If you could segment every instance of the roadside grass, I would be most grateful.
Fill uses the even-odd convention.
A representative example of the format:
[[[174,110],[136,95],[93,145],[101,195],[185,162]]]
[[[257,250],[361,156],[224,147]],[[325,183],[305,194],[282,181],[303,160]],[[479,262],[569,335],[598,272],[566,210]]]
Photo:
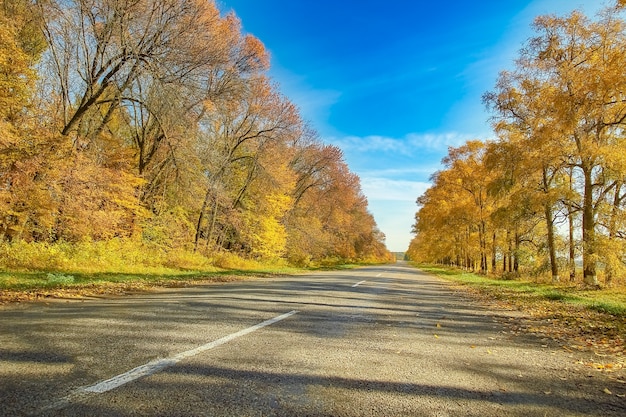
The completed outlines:
[[[260,263],[242,265],[238,268],[210,268],[203,270],[180,270],[168,268],[150,268],[142,273],[130,272],[112,272],[52,271],[0,271],[0,302],[3,294],[6,298],[6,292],[41,292],[59,290],[71,290],[90,289],[109,286],[114,287],[124,285],[128,288],[170,287],[194,284],[205,282],[221,282],[262,277],[296,275],[307,271],[344,270],[356,268],[363,265],[353,264],[341,264],[333,266],[329,265],[305,268],[294,267],[277,263],[264,264]]]
[[[569,283],[553,284],[536,283],[529,280],[510,280],[496,279],[466,272],[461,270],[429,265],[419,265],[420,269],[462,285],[470,286],[476,289],[486,292],[499,299],[512,298],[529,302],[546,300],[559,302],[573,305],[620,317],[626,317],[626,293],[623,289],[607,288],[595,290],[590,290]]]
[[[508,280],[482,276],[457,269],[421,264],[416,266],[421,270],[440,277],[450,282],[472,297],[496,308],[514,309],[522,312],[523,316],[516,319],[509,318],[501,323],[509,328],[509,333],[527,332],[556,341],[569,353],[591,354],[582,363],[596,369],[608,372],[626,369],[626,289],[619,288],[590,289],[568,283],[554,284],[539,283],[526,279]]]
[[[105,283],[119,283],[141,282],[148,284],[157,284],[165,280],[170,281],[179,281],[191,278],[196,275],[190,272],[147,274],[109,273],[43,272],[0,272],[0,288],[4,290],[20,291],[47,290],[62,288],[80,287],[92,284]]]
[[[46,298],[76,298],[88,296],[97,296],[105,294],[114,295],[120,295],[131,292],[145,291],[160,287],[180,287],[218,282],[224,282],[271,276],[291,275],[301,273],[301,269],[278,265],[256,265],[256,268],[244,269],[230,269],[212,268],[199,271],[180,270],[165,268],[156,268],[152,270],[140,273],[113,272],[47,271],[0,271],[0,303],[25,301]]]
[[[244,258],[228,252],[218,252],[207,255],[195,252],[189,249],[168,249],[157,245],[130,239],[112,239],[107,241],[58,242],[54,244],[39,242],[0,242],[0,302],[28,300],[44,297],[71,297],[84,295],[114,293],[144,290],[153,287],[180,286],[210,282],[229,281],[269,275],[282,275],[299,273],[301,269],[291,267],[281,259],[260,261]]]
[[[0,303],[31,300],[43,298],[72,298],[105,294],[120,294],[147,290],[157,287],[177,287],[210,283],[250,279],[256,277],[294,275],[313,270],[349,269],[359,266],[336,258],[330,258],[303,268],[291,266],[283,259],[266,260],[262,261],[244,258],[230,252],[218,252],[207,256],[187,250],[165,250],[159,247],[127,240],[115,240],[100,242],[89,241],[73,243],[62,242],[52,245],[41,243],[0,243]]]

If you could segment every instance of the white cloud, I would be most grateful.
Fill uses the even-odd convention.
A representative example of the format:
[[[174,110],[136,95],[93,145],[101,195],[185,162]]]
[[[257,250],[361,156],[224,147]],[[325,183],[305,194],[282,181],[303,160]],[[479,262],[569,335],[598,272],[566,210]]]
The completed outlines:
[[[447,132],[449,133],[433,134],[411,134],[407,135],[407,141],[413,148],[439,150],[447,150],[448,146],[457,147],[462,145],[469,140],[478,139],[486,139],[469,134],[463,134],[456,132]]]
[[[387,178],[409,178],[429,176],[442,168],[441,163],[432,163],[428,165],[420,164],[409,166],[389,168],[374,170],[362,171],[358,174],[362,177],[369,177],[374,178],[378,177]]]
[[[340,138],[331,137],[326,139],[326,141],[338,146],[345,151],[354,152],[360,152],[364,153],[371,152],[386,152],[407,154],[408,148],[403,140],[388,137],[378,136],[356,137],[358,136],[345,136]]]
[[[367,197],[369,201],[406,201],[415,202],[416,198],[424,193],[425,190],[430,187],[431,183],[417,181],[403,180],[395,180],[379,177],[361,177],[361,185],[363,192]]]
[[[409,156],[425,151],[446,151],[449,146],[457,147],[463,145],[466,141],[474,139],[485,139],[473,135],[454,132],[446,133],[428,133],[424,134],[412,133],[408,134],[401,138],[395,138],[375,135],[362,137],[355,136],[333,137],[326,138],[326,141],[338,146],[346,152],[359,152],[364,153],[377,152],[396,153]]]

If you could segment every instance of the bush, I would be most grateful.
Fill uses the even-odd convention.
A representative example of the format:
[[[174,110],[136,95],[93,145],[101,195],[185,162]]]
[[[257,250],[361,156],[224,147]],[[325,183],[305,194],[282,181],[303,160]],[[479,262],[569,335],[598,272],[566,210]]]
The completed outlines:
[[[233,253],[229,252],[220,252],[214,256],[213,260],[213,264],[217,267],[224,269],[237,270],[244,270],[261,269],[264,267],[257,262],[253,260],[243,258]]]
[[[199,254],[184,250],[167,250],[159,246],[147,244],[133,239],[113,239],[104,241],[84,241],[75,243],[59,242],[52,244],[45,243],[27,242],[0,243],[0,269],[25,272],[34,271],[69,272],[84,273],[105,272],[128,273],[158,273],[170,270],[189,270],[212,271],[216,270],[210,259]],[[61,276],[56,274],[53,279],[57,279]]]

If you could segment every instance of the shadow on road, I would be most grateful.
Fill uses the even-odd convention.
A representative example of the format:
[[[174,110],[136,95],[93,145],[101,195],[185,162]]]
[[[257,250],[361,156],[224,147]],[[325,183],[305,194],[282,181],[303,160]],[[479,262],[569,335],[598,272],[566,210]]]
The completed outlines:
[[[349,271],[167,290],[137,296],[48,305],[36,304],[0,310],[0,399],[5,415],[35,414],[55,399],[66,397],[77,389],[114,376],[158,358],[167,358],[293,309],[300,313],[248,339],[257,342],[266,337],[265,350],[279,341],[299,346],[301,357],[289,357],[294,369],[276,369],[270,364],[242,361],[243,353],[229,355],[228,346],[207,355],[213,364],[183,363],[98,397],[88,397],[46,415],[329,415],[435,415],[444,402],[448,415],[542,415],[546,412],[556,415],[626,415],[623,398],[597,394],[605,388],[624,391],[618,382],[595,378],[574,369],[571,360],[545,347],[546,341],[510,332],[502,323],[513,318],[513,312],[488,310],[453,292],[442,282],[405,265],[364,268]],[[396,366],[395,371],[382,371],[386,363]],[[327,366],[322,362],[326,357],[336,360]]]

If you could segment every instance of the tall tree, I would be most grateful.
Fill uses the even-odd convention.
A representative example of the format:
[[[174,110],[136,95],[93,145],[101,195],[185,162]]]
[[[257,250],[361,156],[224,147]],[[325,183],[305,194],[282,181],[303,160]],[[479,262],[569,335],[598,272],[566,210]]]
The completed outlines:
[[[202,145],[205,152],[205,171],[206,185],[202,206],[198,212],[195,243],[197,249],[201,237],[215,237],[215,227],[219,226],[225,231],[233,228],[224,224],[220,225],[215,222],[220,210],[237,210],[250,204],[249,198],[256,182],[265,180],[267,193],[277,186],[281,188],[288,187],[282,194],[289,196],[291,188],[283,181],[290,175],[286,173],[290,159],[289,145],[300,132],[301,122],[296,109],[291,102],[277,92],[266,77],[257,77],[249,80],[246,94],[236,101],[227,101],[216,105],[211,113],[206,114],[211,118],[206,125],[206,142]],[[236,235],[240,235],[240,226],[235,228]],[[281,199],[277,196],[273,203],[278,203]]]
[[[54,176],[53,169],[48,162],[56,159],[51,148],[55,139],[44,130],[38,131],[32,111],[32,100],[36,77],[35,65],[43,48],[43,42],[37,31],[37,14],[28,1],[0,1],[0,183],[0,239],[30,239],[32,230],[44,236],[51,222],[50,213],[54,206],[49,190],[55,187],[48,183]]]
[[[535,25],[538,35],[529,41],[518,58],[515,72],[502,74],[498,83],[496,92],[485,96],[501,116],[497,129],[514,129],[527,139],[521,150],[538,169],[530,171],[540,173],[541,194],[545,196],[544,210],[547,223],[553,277],[557,277],[554,243],[554,206],[557,201],[564,201],[571,214],[576,206],[582,214],[583,266],[585,283],[597,284],[596,265],[600,255],[598,251],[597,216],[609,193],[623,177],[623,171],[610,161],[621,145],[621,129],[626,117],[626,104],[622,98],[624,80],[619,71],[626,64],[624,22],[617,17],[614,10],[607,10],[598,22],[591,21],[577,11],[566,17],[544,16],[537,18]],[[575,169],[575,175],[568,177],[581,180],[573,189],[580,189],[581,201],[576,201],[578,193],[565,191],[564,168]]]
[[[597,284],[598,241],[596,220],[599,209],[613,185],[607,176],[611,167],[605,165],[606,157],[621,148],[620,133],[623,123],[626,119],[626,103],[622,98],[626,81],[620,73],[626,64],[624,22],[608,9],[600,21],[592,22],[576,11],[566,18],[546,17],[538,18],[536,24],[540,35],[532,41],[529,60],[548,76],[553,86],[553,102],[555,106],[557,127],[568,140],[569,164],[581,171],[583,192],[582,213],[583,260],[584,279],[587,284]]]
[[[556,225],[557,219],[556,206],[566,193],[560,185],[566,158],[562,153],[563,143],[560,131],[555,129],[556,116],[552,107],[545,106],[545,101],[551,99],[552,85],[541,80],[531,68],[523,67],[513,73],[503,72],[499,78],[496,91],[485,95],[484,99],[496,112],[494,127],[505,147],[516,155],[514,162],[515,175],[509,177],[508,186],[521,185],[523,192],[532,191],[531,197],[540,207],[546,227],[547,235],[546,241],[550,267],[553,282],[559,282],[559,268],[557,259],[556,236]]]

